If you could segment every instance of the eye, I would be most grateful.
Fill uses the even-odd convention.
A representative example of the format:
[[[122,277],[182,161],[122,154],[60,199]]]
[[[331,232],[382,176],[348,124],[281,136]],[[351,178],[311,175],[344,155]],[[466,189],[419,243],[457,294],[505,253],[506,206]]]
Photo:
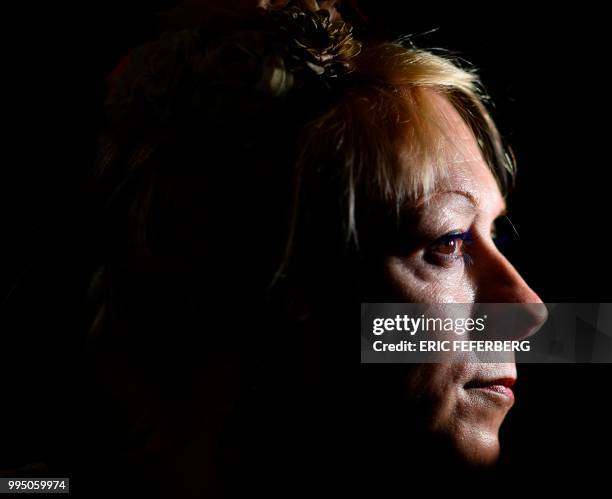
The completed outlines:
[[[466,247],[471,240],[471,235],[469,231],[463,232],[456,231],[444,235],[437,239],[427,247],[426,255],[430,261],[434,261],[434,263],[443,263],[448,260],[461,259],[467,262],[468,256],[466,251]]]
[[[431,245],[430,249],[435,252],[447,255],[456,255],[461,254],[463,247],[464,242],[460,234],[455,234],[451,235],[446,235],[439,239]]]

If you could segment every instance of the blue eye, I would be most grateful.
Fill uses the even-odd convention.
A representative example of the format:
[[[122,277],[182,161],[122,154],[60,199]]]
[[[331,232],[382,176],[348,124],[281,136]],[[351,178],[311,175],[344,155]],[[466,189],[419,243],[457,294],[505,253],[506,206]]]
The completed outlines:
[[[462,232],[456,231],[444,235],[434,241],[427,249],[427,254],[430,259],[437,260],[444,262],[449,260],[462,259],[467,263],[471,263],[471,258],[467,252],[466,246],[470,244],[473,240],[471,232],[469,231]]]

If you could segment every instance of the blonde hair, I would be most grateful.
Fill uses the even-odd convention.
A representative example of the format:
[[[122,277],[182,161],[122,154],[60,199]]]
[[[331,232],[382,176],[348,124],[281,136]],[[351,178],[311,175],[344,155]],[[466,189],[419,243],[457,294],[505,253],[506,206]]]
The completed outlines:
[[[160,40],[135,51],[124,73],[115,80],[109,100],[109,126],[102,138],[96,181],[104,190],[105,209],[115,219],[106,225],[115,233],[106,238],[120,243],[114,254],[130,253],[129,260],[138,264],[152,255],[155,269],[159,267],[151,240],[189,247],[193,238],[176,233],[189,231],[191,213],[211,207],[191,206],[186,200],[207,197],[193,195],[198,187],[215,189],[228,183],[228,196],[234,195],[237,175],[255,179],[269,178],[270,186],[259,180],[258,188],[273,196],[292,188],[288,218],[268,231],[274,235],[270,252],[276,259],[267,277],[273,284],[311,258],[312,238],[319,238],[321,246],[334,244],[340,252],[359,250],[364,230],[385,220],[396,223],[403,208],[429,193],[449,170],[444,151],[448,140],[426,91],[440,92],[448,99],[471,130],[486,161],[505,194],[515,168],[513,160],[485,106],[486,98],[474,69],[464,68],[453,59],[398,42],[363,41],[360,53],[352,60],[354,71],[335,80],[331,89],[312,91],[305,84],[298,92],[281,97],[262,93],[259,83],[266,68],[267,50],[273,50],[275,41],[259,36],[262,32],[231,23],[218,28],[212,21],[198,31],[186,30],[165,34]],[[197,250],[190,250],[190,256],[171,259],[187,262],[197,260]],[[261,217],[269,215],[284,209],[279,205]],[[330,243],[330,238],[339,238],[342,242]],[[293,188],[285,177],[293,177]]]
[[[183,407],[201,407],[200,369],[233,361],[242,371],[252,394],[251,384],[270,364],[276,372],[278,359],[289,359],[287,366],[310,362],[312,349],[325,353],[302,318],[316,318],[329,302],[345,330],[361,290],[352,284],[362,270],[352,264],[372,238],[367,233],[381,223],[395,224],[402,207],[427,194],[449,166],[444,162],[444,133],[423,90],[433,90],[445,94],[474,133],[483,155],[504,191],[512,162],[486,109],[476,75],[443,57],[397,43],[364,42],[352,73],[339,77],[330,88],[304,86],[281,97],[261,91],[269,54],[279,49],[277,39],[262,36],[259,24],[210,14],[198,19],[198,28],[165,33],[159,40],[133,50],[112,75],[96,170],[92,180],[100,211],[95,253],[97,269],[90,286],[91,323],[89,340],[92,353],[103,362],[109,385],[128,379],[130,387],[145,387],[132,414],[152,416],[136,422],[140,441],[141,429],[164,429],[165,414],[177,415],[177,393],[193,393],[197,404]],[[227,318],[238,314],[245,319],[238,327],[228,327]],[[162,369],[168,357],[180,360],[180,369]],[[350,314],[340,314],[338,299],[349,299]],[[334,332],[336,323],[323,321],[319,333]],[[302,374],[283,376],[293,383]],[[213,1],[216,6],[244,3]],[[402,175],[402,163],[412,174]],[[172,410],[159,405],[157,396]]]
[[[445,135],[439,113],[434,113],[428,91],[435,91],[446,97],[472,131],[482,154],[497,181],[501,191],[505,195],[516,169],[510,149],[506,147],[484,103],[488,99],[474,69],[462,67],[450,58],[394,42],[365,43],[351,78],[352,82],[333,106],[307,124],[303,131],[297,170],[295,202],[288,245],[283,266],[291,259],[292,249],[304,207],[300,200],[306,191],[317,187],[308,184],[315,171],[318,176],[326,169],[328,176],[340,176],[341,190],[338,201],[342,207],[345,242],[359,248],[359,227],[369,223],[379,223],[368,215],[378,211],[398,221],[402,210],[430,193],[450,171],[444,147],[452,138]],[[284,271],[282,266],[276,278]],[[406,165],[410,170],[406,176]]]

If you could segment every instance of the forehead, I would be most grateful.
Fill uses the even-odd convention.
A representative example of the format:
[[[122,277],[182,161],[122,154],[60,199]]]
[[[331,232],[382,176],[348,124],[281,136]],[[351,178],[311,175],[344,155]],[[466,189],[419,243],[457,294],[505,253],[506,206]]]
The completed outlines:
[[[430,119],[435,121],[435,129],[439,135],[437,142],[443,169],[443,173],[437,177],[431,196],[437,197],[446,194],[455,194],[463,196],[474,202],[480,208],[499,213],[505,209],[505,203],[497,183],[489,167],[484,158],[473,133],[454,106],[445,95],[431,90],[423,90],[423,96],[427,101]],[[404,175],[410,175],[410,168],[404,168]]]

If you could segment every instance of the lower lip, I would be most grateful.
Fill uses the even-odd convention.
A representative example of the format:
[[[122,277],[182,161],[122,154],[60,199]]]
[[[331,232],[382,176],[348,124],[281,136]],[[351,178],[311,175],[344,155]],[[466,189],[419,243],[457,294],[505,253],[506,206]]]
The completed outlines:
[[[487,385],[489,386],[475,387],[471,389],[483,390],[489,393],[501,396],[513,401],[515,397],[512,388],[504,385]]]

